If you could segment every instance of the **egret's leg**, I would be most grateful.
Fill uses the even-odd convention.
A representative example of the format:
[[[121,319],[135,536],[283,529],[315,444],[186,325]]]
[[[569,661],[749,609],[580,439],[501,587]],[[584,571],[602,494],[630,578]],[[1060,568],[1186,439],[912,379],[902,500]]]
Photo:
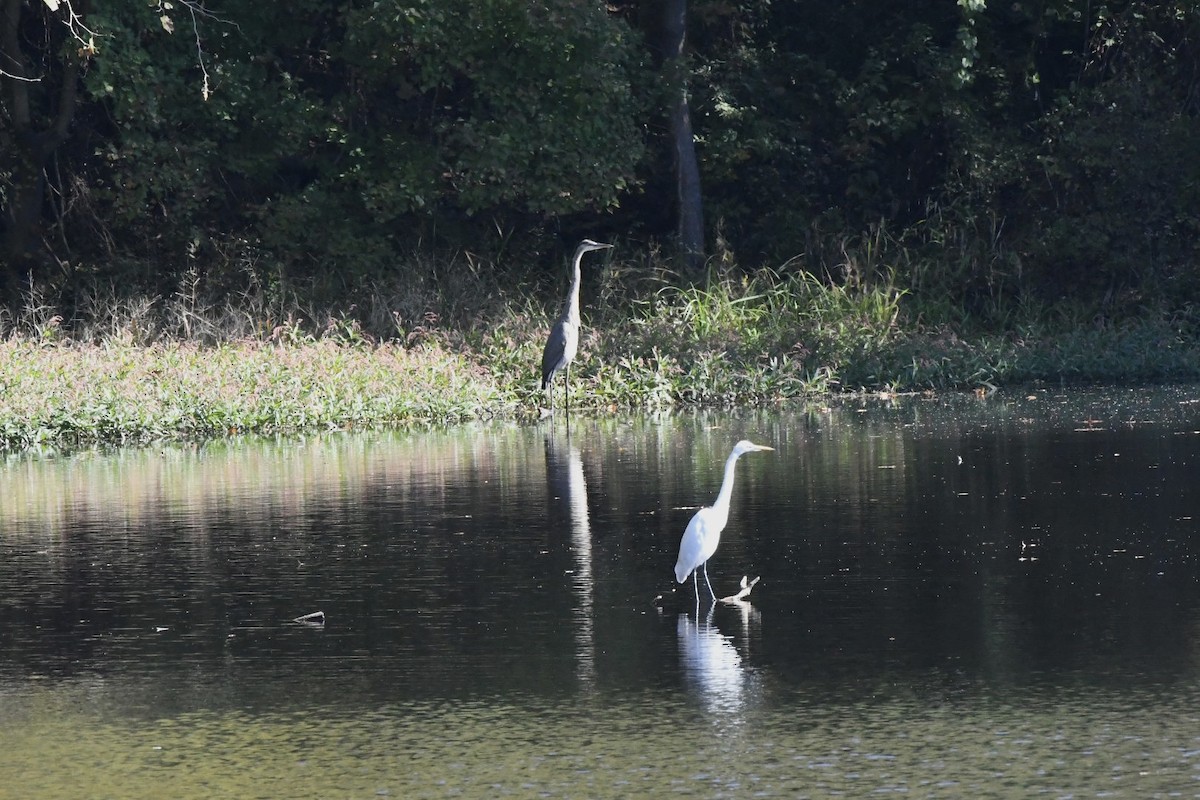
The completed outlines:
[[[715,603],[716,599],[715,593],[712,588],[707,574],[706,561],[703,566],[705,580],[709,590],[713,602]]]
[[[569,381],[570,365],[569,362],[564,366],[564,400],[566,412],[569,414],[570,409],[569,390]]]
[[[699,605],[698,582],[698,570],[693,570],[692,574],[693,578],[694,588],[696,603],[696,609],[697,621],[699,618]]]

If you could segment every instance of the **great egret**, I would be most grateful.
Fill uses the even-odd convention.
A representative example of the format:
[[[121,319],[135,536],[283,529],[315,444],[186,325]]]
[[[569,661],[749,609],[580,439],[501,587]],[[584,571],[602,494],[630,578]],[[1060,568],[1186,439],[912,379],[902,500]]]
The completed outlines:
[[[565,309],[551,330],[543,352],[542,365],[542,390],[550,389],[550,405],[553,410],[553,377],[560,370],[564,370],[564,401],[569,409],[569,367],[578,350],[580,319],[579,294],[581,275],[581,261],[584,254],[590,251],[610,248],[614,245],[584,239],[576,249],[573,259],[573,278]]]
[[[696,599],[699,604],[697,571],[702,569],[713,603],[716,599],[707,575],[706,564],[718,548],[721,533],[727,524],[737,461],[740,456],[749,452],[774,450],[770,447],[756,444],[747,440],[742,440],[735,445],[725,464],[723,481],[717,498],[712,506],[702,508],[692,517],[681,539],[675,574],[678,583],[683,584],[690,573],[693,578]]]

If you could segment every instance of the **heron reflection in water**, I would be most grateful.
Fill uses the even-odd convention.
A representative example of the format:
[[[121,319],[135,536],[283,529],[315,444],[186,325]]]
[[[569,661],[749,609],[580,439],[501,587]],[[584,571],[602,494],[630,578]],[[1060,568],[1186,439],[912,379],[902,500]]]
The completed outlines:
[[[561,442],[551,434],[544,439],[548,486],[552,500],[562,504],[569,517],[571,549],[575,564],[572,584],[578,596],[575,625],[580,678],[586,683],[591,682],[595,674],[594,613],[594,586],[592,556],[592,538],[590,529],[587,487],[580,451],[567,440]]]

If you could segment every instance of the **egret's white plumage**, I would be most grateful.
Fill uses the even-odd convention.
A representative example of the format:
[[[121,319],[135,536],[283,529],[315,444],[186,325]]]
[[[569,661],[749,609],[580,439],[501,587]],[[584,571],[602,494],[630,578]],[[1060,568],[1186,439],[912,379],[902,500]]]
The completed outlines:
[[[702,508],[692,517],[681,539],[675,574],[678,583],[683,584],[689,575],[693,576],[694,586],[698,603],[698,582],[696,571],[702,569],[712,598],[716,599],[706,572],[706,563],[717,550],[722,532],[727,523],[737,461],[740,456],[748,452],[774,450],[770,447],[756,444],[743,439],[735,445],[725,464],[723,481],[717,498],[712,506]]]

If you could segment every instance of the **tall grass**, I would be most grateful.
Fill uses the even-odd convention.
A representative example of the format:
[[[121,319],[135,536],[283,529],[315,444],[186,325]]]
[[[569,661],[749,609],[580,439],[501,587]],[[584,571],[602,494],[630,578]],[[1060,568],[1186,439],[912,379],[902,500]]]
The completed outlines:
[[[705,285],[664,285],[646,299],[636,302],[629,320],[603,318],[610,332],[595,351],[597,373],[602,377],[615,368],[641,379],[634,383],[660,387],[653,395],[660,396],[665,375],[675,403],[734,404],[826,393],[839,385],[839,376],[851,358],[886,347],[897,334],[902,292],[889,284],[864,288],[834,286],[803,272],[783,276],[764,270],[752,276],[732,274],[712,277]]]

